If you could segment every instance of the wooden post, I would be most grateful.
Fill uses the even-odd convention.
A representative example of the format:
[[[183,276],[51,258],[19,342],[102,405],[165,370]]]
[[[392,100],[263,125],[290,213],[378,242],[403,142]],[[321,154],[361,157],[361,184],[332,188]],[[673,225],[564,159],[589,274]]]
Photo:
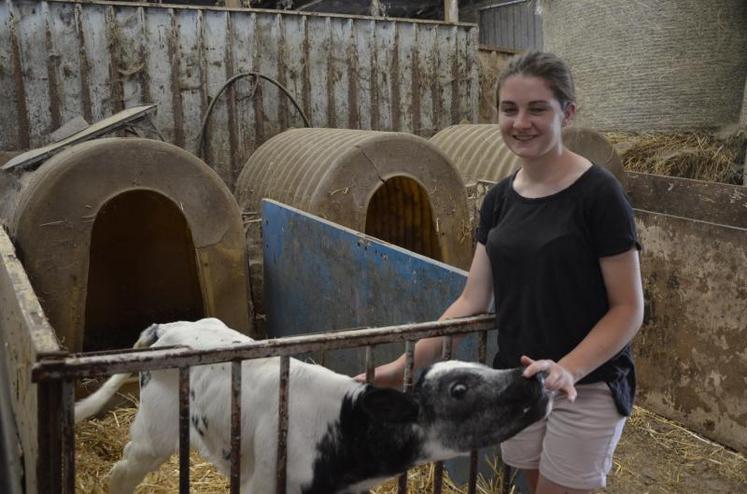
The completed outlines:
[[[450,23],[458,23],[458,4],[457,0],[444,0],[444,6],[445,22]]]
[[[240,8],[242,7],[241,0],[225,0],[225,6],[228,8]]]

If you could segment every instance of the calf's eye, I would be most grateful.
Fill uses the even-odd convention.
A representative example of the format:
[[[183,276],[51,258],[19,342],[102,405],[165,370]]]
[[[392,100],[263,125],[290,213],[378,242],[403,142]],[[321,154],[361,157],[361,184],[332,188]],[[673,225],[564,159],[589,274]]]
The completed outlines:
[[[460,383],[456,383],[451,386],[450,390],[450,394],[453,398],[460,399],[464,397],[467,391],[467,385]]]

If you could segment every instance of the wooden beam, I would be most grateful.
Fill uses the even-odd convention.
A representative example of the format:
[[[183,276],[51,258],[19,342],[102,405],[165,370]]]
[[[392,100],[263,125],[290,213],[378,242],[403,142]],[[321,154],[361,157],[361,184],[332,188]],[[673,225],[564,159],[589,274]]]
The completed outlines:
[[[458,14],[458,4],[457,0],[444,0],[444,12],[445,22],[450,23],[457,23],[459,15]]]

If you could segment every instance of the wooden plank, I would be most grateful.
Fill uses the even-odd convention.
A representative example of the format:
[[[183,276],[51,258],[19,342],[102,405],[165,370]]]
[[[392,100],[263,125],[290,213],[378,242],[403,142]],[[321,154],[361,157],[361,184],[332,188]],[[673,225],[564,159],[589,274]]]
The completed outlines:
[[[627,172],[627,188],[634,208],[704,221],[743,228],[747,228],[747,187],[688,179],[632,172]]]

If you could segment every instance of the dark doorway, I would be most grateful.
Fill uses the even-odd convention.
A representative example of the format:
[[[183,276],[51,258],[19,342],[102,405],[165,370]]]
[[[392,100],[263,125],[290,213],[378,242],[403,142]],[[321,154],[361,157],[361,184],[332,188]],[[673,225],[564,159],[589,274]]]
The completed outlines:
[[[84,352],[131,347],[142,330],[151,324],[184,320],[195,320],[205,316],[196,261],[196,255],[189,226],[179,207],[163,195],[151,191],[139,190],[120,194],[105,204],[96,217],[91,237],[83,345]]]

